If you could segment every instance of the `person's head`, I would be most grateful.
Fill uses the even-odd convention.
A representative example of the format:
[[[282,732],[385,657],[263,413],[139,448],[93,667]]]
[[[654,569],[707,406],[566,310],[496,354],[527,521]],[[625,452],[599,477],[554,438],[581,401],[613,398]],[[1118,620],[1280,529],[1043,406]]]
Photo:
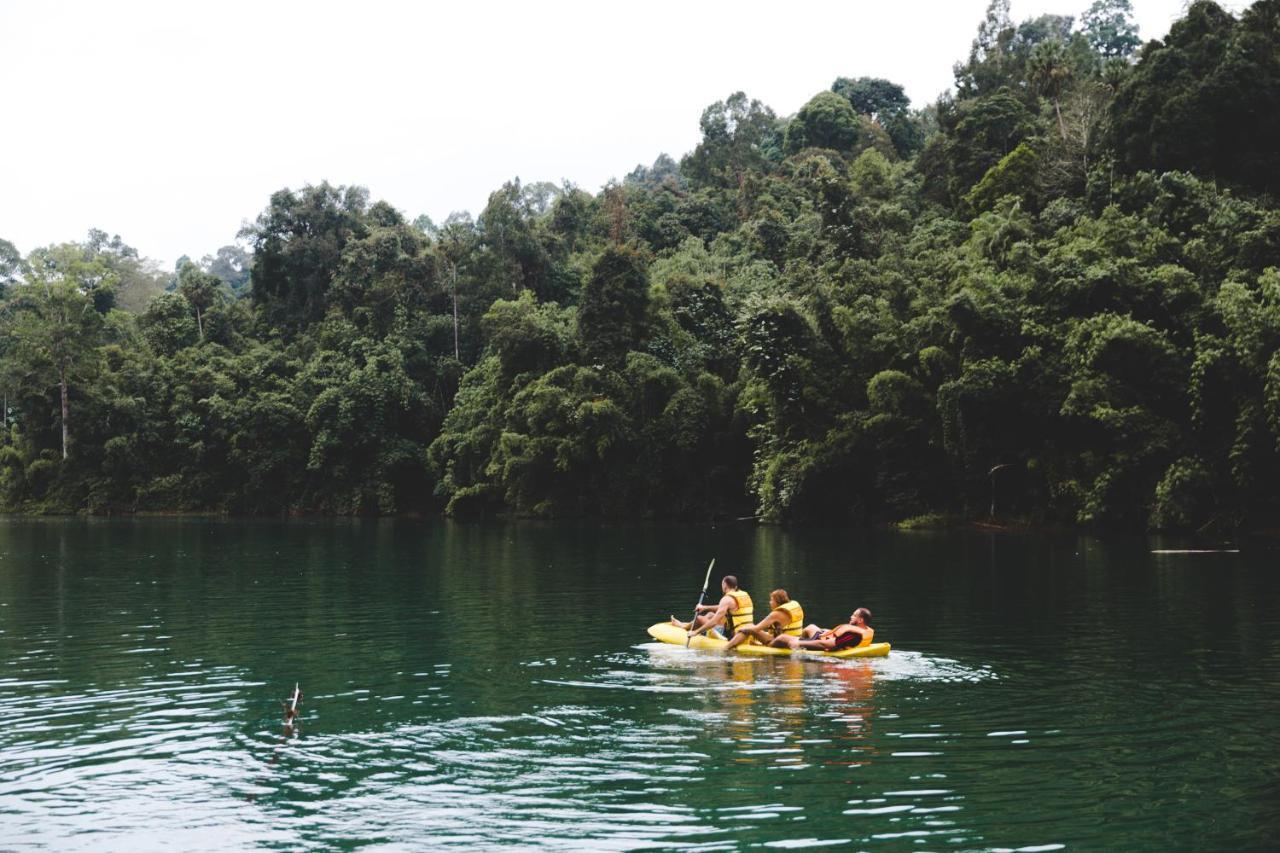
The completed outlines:
[[[851,624],[863,626],[869,626],[870,621],[872,614],[867,608],[859,607],[851,614],[850,621]]]
[[[774,590],[770,595],[771,608],[775,609],[790,601],[789,595],[785,589],[778,588]]]
[[[732,575],[725,575],[722,579],[722,591],[726,593],[738,589],[738,579]]]

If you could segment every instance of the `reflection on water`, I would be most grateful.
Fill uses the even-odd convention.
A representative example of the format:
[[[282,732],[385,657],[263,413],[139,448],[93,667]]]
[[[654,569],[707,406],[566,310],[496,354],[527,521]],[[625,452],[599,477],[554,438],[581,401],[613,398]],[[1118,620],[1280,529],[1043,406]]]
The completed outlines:
[[[1152,556],[1146,543],[956,536],[855,536],[770,530],[512,525],[167,522],[103,523],[0,523],[0,846],[130,849],[453,845],[611,849],[845,846],[983,849],[1130,848],[1264,846],[1275,830],[1280,749],[1266,726],[1280,711],[1280,581],[1267,554]],[[831,621],[855,603],[870,605],[894,653],[882,659],[735,658],[644,641],[644,626],[688,600],[709,552],[759,590],[783,586],[820,605],[813,618]],[[306,695],[296,732],[282,733],[281,705],[296,680]]]

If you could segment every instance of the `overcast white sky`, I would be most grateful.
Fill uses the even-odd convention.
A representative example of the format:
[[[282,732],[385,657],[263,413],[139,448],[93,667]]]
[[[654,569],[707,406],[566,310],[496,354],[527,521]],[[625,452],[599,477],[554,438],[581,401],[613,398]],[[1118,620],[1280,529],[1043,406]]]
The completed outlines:
[[[274,190],[311,183],[360,184],[412,217],[425,212],[438,221],[454,210],[481,211],[490,192],[507,179],[571,181],[591,191],[665,152],[678,157],[697,144],[701,109],[739,89],[787,116],[839,76],[880,76],[902,83],[917,107],[951,86],[953,62],[965,56],[988,0],[872,0],[761,2],[488,2],[437,4],[399,2],[76,2],[0,0],[0,106],[6,115],[0,140],[0,234],[25,253],[42,244],[83,239],[90,226],[116,234],[168,268],[183,253],[198,257],[232,241],[243,220],[255,219]],[[1184,6],[1183,0],[1132,0],[1143,39],[1163,37]],[[1015,21],[1046,12],[1079,15],[1091,0],[1013,0]]]

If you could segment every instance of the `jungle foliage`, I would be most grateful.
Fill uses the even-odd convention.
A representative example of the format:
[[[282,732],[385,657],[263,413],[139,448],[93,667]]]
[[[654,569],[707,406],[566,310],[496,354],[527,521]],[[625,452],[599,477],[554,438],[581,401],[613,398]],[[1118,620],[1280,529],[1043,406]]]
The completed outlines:
[[[993,0],[951,94],[913,111],[900,85],[878,78],[840,78],[787,118],[739,92],[703,111],[701,143],[679,161],[664,155],[593,195],[574,186],[512,181],[493,193],[481,215],[411,220],[358,187],[313,186],[277,192],[238,243],[165,275],[105,233],[21,255],[0,240],[0,386],[5,398],[0,446],[0,506],[17,511],[306,513],[375,514],[422,512],[877,521],[944,513],[1136,528],[1275,528],[1280,455],[1280,133],[1280,0],[1260,0],[1236,18],[1211,2],[1193,2],[1165,39],[1139,44],[1127,0],[1097,0],[1082,16],[1010,21],[1007,0]]]

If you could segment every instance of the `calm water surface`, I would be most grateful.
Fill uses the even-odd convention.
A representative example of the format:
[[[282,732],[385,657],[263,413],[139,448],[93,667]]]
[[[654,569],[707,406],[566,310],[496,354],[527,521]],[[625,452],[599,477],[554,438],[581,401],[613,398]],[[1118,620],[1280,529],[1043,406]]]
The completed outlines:
[[[974,534],[901,534],[767,529],[416,522],[52,521],[0,521],[0,849],[114,849],[516,847],[715,850],[818,846],[893,849],[1259,849],[1274,845],[1280,822],[1280,555],[1260,545],[1242,554],[1152,555],[1179,543]],[[782,585],[824,624],[864,604],[894,651],[887,660],[839,662],[735,659],[646,642],[645,626],[693,604],[710,556],[760,600]],[[284,735],[280,702],[299,681],[305,694],[298,732]]]

